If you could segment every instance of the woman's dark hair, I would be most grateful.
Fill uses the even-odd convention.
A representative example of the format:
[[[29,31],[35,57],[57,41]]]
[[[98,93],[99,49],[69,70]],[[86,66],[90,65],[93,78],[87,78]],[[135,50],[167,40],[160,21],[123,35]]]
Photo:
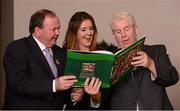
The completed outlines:
[[[67,31],[65,36],[65,40],[63,42],[63,47],[67,49],[70,49],[79,50],[76,39],[77,39],[77,34],[78,30],[80,27],[81,23],[85,20],[90,20],[92,23],[94,31],[94,34],[92,43],[90,47],[90,50],[95,50],[96,42],[97,29],[93,18],[91,15],[86,12],[80,11],[82,12],[76,12],[71,18],[69,22]]]

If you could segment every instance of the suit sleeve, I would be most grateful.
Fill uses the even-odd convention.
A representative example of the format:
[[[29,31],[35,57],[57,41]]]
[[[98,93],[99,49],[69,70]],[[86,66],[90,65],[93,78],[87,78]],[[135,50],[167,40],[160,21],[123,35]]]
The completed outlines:
[[[32,74],[32,72],[29,67],[30,64],[29,61],[25,48],[21,47],[23,46],[18,44],[13,43],[15,44],[10,44],[7,48],[4,57],[4,65],[6,76],[6,84],[8,88],[9,91],[10,89],[13,93],[30,98],[46,99],[51,100],[53,96],[52,91],[52,83],[53,79],[52,78],[44,77],[38,77],[39,74]],[[39,68],[37,66],[37,69],[33,69],[36,70]],[[33,64],[32,64],[30,65],[35,65]]]
[[[158,45],[160,46],[156,49],[159,49],[155,51],[156,55],[154,59],[156,66],[157,73],[157,77],[155,81],[154,82],[159,85],[166,87],[173,85],[177,83],[179,79],[179,75],[176,69],[171,63],[167,53],[166,54],[166,49],[164,45]]]

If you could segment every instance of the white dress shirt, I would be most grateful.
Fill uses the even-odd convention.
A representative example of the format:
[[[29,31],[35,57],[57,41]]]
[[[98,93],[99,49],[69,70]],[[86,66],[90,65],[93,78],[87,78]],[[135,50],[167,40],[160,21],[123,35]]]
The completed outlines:
[[[40,48],[44,55],[45,57],[45,52],[43,50],[47,47],[45,45],[40,42],[37,38],[33,36],[34,39]],[[53,85],[53,90],[52,88],[53,92],[56,92],[55,83],[55,78],[53,81],[52,87]],[[50,53],[53,55],[52,49],[50,47],[49,50],[50,48]]]

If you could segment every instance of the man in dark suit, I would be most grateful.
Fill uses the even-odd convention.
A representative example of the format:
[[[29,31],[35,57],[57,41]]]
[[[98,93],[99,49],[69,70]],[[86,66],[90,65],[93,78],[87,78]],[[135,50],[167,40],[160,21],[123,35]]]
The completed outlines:
[[[30,36],[14,41],[7,46],[4,57],[4,65],[6,76],[6,89],[5,96],[4,109],[62,109],[65,105],[71,104],[70,98],[77,101],[81,100],[81,93],[76,94],[76,97],[70,97],[70,92],[69,90],[73,84],[74,85],[77,81],[75,76],[63,76],[64,67],[65,61],[65,52],[61,48],[56,45],[56,41],[59,35],[60,23],[59,19],[55,13],[51,11],[46,9],[42,9],[33,14],[30,21],[29,28]],[[48,59],[46,58],[47,54],[49,54],[52,60],[50,64]],[[46,48],[49,52],[45,52]]]
[[[111,87],[110,101],[110,108],[112,109],[135,110],[139,110],[137,109],[144,110],[169,110],[173,109],[173,108],[170,102],[166,93],[166,87],[176,84],[179,79],[178,73],[176,69],[171,63],[169,58],[166,52],[166,49],[164,45],[145,45],[142,51],[137,52],[131,63],[133,66],[138,68],[137,70],[132,73],[127,75],[127,77],[123,80],[121,80],[116,83]],[[112,33],[115,38],[116,41],[119,49],[123,49],[129,46],[135,42],[137,41],[137,26],[134,17],[127,12],[120,12],[115,14],[112,18],[111,25]]]

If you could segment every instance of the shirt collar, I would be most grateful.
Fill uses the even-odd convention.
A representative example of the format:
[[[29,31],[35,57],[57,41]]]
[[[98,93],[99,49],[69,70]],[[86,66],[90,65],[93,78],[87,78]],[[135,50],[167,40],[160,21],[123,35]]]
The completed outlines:
[[[33,36],[33,37],[37,43],[41,50],[42,52],[46,47],[46,46],[40,42],[37,38]],[[53,55],[52,49],[50,47],[49,50],[50,48],[50,53]]]
[[[41,50],[42,51],[46,48],[44,44],[43,44],[37,39],[35,39],[37,38],[33,36],[33,37],[37,43]]]

